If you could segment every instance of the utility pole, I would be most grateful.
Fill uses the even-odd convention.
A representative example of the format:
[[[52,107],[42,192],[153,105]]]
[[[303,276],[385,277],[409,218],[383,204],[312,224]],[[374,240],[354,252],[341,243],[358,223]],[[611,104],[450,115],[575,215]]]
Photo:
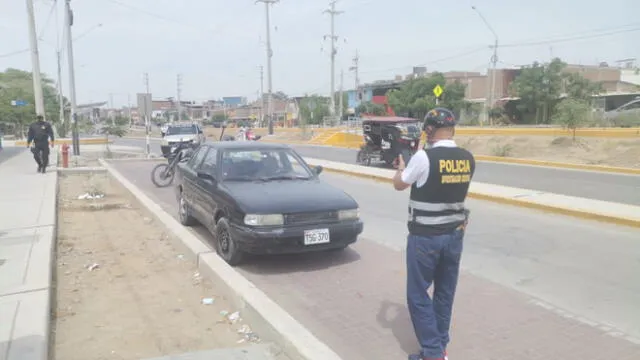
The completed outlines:
[[[330,9],[324,11],[324,13],[329,13],[331,17],[331,22],[330,35],[325,36],[325,40],[327,36],[330,37],[331,43],[331,78],[330,109],[331,115],[335,115],[335,62],[335,57],[337,52],[336,47],[336,42],[338,37],[335,34],[335,16],[344,12],[342,11],[336,11],[335,6],[337,0],[332,0],[330,3]]]
[[[148,73],[144,73],[144,81],[146,89],[145,100],[145,124],[146,138],[145,136],[146,142],[146,155],[149,156],[150,154],[150,116],[152,109],[147,109],[146,98],[146,97],[150,95],[149,84],[149,78]],[[151,104],[152,106],[152,102],[151,100]]]
[[[355,90],[357,91],[359,87],[359,81],[360,83],[359,74],[359,55],[357,49],[356,52],[355,56],[352,60],[353,62],[353,66],[349,68],[349,70],[354,71],[355,77]]]
[[[65,21],[67,36],[66,35],[67,45],[67,51],[69,78],[70,118],[72,121],[72,134],[73,154],[76,156],[80,155],[79,139],[76,110],[77,106],[76,99],[75,76],[73,49],[73,39],[72,35],[73,15],[70,5],[70,0],[65,0]]]
[[[264,120],[264,73],[263,75],[264,70],[263,66],[260,66],[260,99],[261,103],[260,110],[260,124],[263,124]]]
[[[477,7],[473,6],[471,8],[476,12],[489,30],[490,30],[494,37],[493,53],[491,59],[492,68],[491,81],[490,79],[491,87],[488,98],[489,98],[488,104],[485,100],[485,114],[488,119],[489,115],[489,111],[492,106],[493,108],[495,94],[496,78],[496,69],[498,58],[497,52],[498,50],[498,35],[482,14]]]
[[[271,46],[270,29],[270,18],[269,13],[270,5],[277,3],[280,0],[258,0],[255,2],[261,2],[265,4],[266,28],[266,41],[267,63],[267,82],[268,96],[267,103],[268,131],[270,135],[274,133],[273,126],[273,107],[272,90],[273,92],[272,83],[272,69],[271,60],[273,53]]]
[[[182,121],[182,115],[181,117],[182,112],[181,101],[181,96],[182,88],[181,90],[182,82],[182,77],[179,73],[177,76],[177,117],[178,121]],[[173,121],[170,122],[173,123]]]
[[[115,125],[115,117],[114,110],[113,97],[113,93],[109,93],[109,103],[110,110],[109,115],[111,122],[112,125]]]
[[[59,120],[63,128],[61,129],[66,129],[65,120],[64,113],[64,100],[62,86],[62,81],[61,58],[61,51],[59,48],[56,53],[57,59],[57,86],[58,90],[59,112]],[[65,137],[66,136],[66,130],[65,131]]]
[[[131,128],[133,124],[132,119],[132,114],[131,105],[130,94],[127,94],[127,105],[128,111],[129,127]]]
[[[492,66],[491,83],[491,89],[489,99],[489,111],[493,108],[495,100],[496,94],[496,69],[498,58],[497,52],[498,46],[498,40],[497,35],[494,42],[493,53],[491,59]],[[492,126],[492,121],[490,118]]]
[[[345,71],[341,70],[340,84],[339,99],[339,109],[338,113],[340,118],[340,122],[342,120],[343,112],[343,88],[344,76],[344,72]]]
[[[26,4],[28,16],[29,38],[31,51],[32,75],[34,91],[36,115],[40,115],[46,118],[44,107],[43,91],[42,86],[40,67],[37,36],[35,20],[33,0],[26,0]]]

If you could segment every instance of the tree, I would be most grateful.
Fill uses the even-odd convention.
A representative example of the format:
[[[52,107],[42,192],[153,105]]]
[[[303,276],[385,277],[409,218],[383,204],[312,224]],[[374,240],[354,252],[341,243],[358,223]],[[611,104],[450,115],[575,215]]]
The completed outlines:
[[[0,126],[10,131],[19,136],[23,136],[27,125],[31,122],[35,120],[35,99],[33,91],[32,73],[16,69],[9,68],[4,72],[0,72]],[[45,116],[54,126],[59,127],[60,123],[59,115],[58,94],[56,89],[53,85],[53,81],[48,78],[43,74],[42,79]],[[11,102],[15,100],[22,100],[26,102],[26,106],[12,106]]]
[[[363,102],[357,107],[356,112],[358,114],[368,114],[378,116],[382,116],[387,115],[387,111],[384,105],[379,104],[367,101]]]
[[[314,94],[314,95],[307,96],[300,101],[300,116],[306,124],[310,124],[315,125],[321,124],[325,116],[330,116],[330,107],[329,109],[330,98],[324,97]]]
[[[122,116],[116,116],[113,120],[113,122],[106,125],[100,130],[105,136],[107,144],[107,149],[109,152],[109,136],[122,137],[128,133],[129,119]]]
[[[557,106],[556,112],[552,118],[553,122],[563,126],[564,128],[572,130],[573,135],[573,139],[575,142],[576,134],[576,129],[578,128],[587,121],[591,108],[590,104],[586,101],[581,99],[568,98],[561,101]]]
[[[428,111],[436,107],[436,99],[433,90],[438,84],[442,87],[444,91],[438,105],[442,107],[446,107],[457,113],[458,113],[467,106],[464,98],[465,94],[465,85],[457,81],[447,84],[443,75],[439,73],[435,73],[429,77],[417,78],[406,81],[399,89],[390,90],[387,94],[389,105],[393,108],[396,113],[415,118],[422,119]]]
[[[602,83],[594,82],[587,79],[578,73],[569,73],[564,75],[565,89],[566,96],[570,98],[578,99],[590,102],[592,97],[603,92],[604,91]]]
[[[549,119],[549,115],[553,112],[553,105],[561,95],[564,75],[563,76],[562,71],[567,65],[558,58],[554,58],[549,64],[542,64],[535,62],[530,66],[524,67],[512,83],[510,87],[511,94],[520,98],[519,110],[531,114],[535,114],[535,123],[547,123]]]

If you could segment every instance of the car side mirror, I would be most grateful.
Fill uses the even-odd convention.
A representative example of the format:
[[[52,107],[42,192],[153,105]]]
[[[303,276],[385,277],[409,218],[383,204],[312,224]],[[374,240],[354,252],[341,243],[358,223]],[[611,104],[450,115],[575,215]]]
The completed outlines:
[[[205,180],[210,180],[208,181],[214,182],[216,181],[214,177],[208,173],[198,171],[197,174],[198,178]]]
[[[313,170],[316,175],[318,175],[323,172],[323,167],[321,166],[315,166]]]
[[[198,132],[198,134],[203,134],[203,130],[201,129],[199,129]]]

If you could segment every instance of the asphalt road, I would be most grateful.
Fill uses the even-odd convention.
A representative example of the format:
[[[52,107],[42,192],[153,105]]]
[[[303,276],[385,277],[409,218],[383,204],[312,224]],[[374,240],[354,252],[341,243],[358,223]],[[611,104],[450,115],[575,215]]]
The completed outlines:
[[[22,152],[22,151],[26,151],[27,149],[23,147],[5,147],[1,149],[0,150],[0,163],[1,163]]]
[[[474,180],[480,182],[528,189],[586,198],[635,205],[640,205],[640,175],[627,175],[588,171],[583,171],[545,167],[495,163],[496,162],[478,162]],[[333,161],[355,164],[357,150],[323,146],[297,145],[290,145],[304,157],[323,159]],[[144,147],[144,140],[118,139],[117,143],[124,145]],[[151,145],[154,150],[159,151],[159,140],[154,140]]]
[[[458,358],[503,360],[551,358],[603,360],[612,358],[632,360],[640,353],[640,344],[604,335],[601,324],[607,324],[609,331],[640,339],[640,312],[636,309],[640,299],[640,282],[636,281],[640,268],[640,233],[634,228],[618,227],[485,202],[469,200],[472,216],[467,235],[460,283],[456,303],[453,339],[449,352]],[[238,270],[330,346],[345,359],[399,359],[417,348],[406,311],[404,292],[404,255],[407,193],[397,193],[388,185],[356,178],[325,173],[321,175],[322,180],[342,188],[359,202],[365,230],[357,243],[343,253],[319,254],[251,258]],[[157,189],[149,181],[149,171],[154,164],[147,162],[118,162],[115,167],[172,215],[177,216],[173,188]],[[201,228],[194,228],[202,240],[210,244],[213,237]]]

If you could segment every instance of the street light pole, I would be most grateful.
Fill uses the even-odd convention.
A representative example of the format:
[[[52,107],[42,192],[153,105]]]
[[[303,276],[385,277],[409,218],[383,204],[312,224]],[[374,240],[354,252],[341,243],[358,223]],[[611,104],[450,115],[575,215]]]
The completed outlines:
[[[73,39],[72,35],[73,15],[70,5],[70,0],[65,0],[65,22],[67,34],[66,38],[67,42],[67,59],[69,75],[69,89],[70,111],[70,118],[72,122],[72,140],[73,154],[76,156],[80,155],[79,140],[77,117],[76,110],[77,106],[76,99],[75,76],[75,72],[73,50]]]
[[[38,44],[35,21],[33,0],[26,0],[26,4],[28,16],[30,46],[31,50],[32,74],[35,102],[36,115],[40,115],[46,118],[44,107],[44,102],[39,59]]]
[[[337,53],[336,44],[337,38],[338,38],[335,34],[335,16],[343,13],[343,11],[336,11],[335,6],[337,0],[332,0],[330,3],[330,8],[323,12],[330,14],[331,18],[330,34],[328,36],[331,42],[331,61],[330,88],[330,112],[333,117],[336,113],[335,102],[335,57]]]
[[[494,37],[493,53],[491,58],[492,70],[490,82],[491,82],[491,89],[489,94],[489,98],[488,105],[485,100],[485,115],[488,119],[489,115],[489,107],[493,107],[494,99],[495,95],[496,77],[496,69],[498,58],[497,54],[499,41],[497,33],[494,30],[479,10],[473,5],[472,8],[480,17],[487,27],[492,33]]]
[[[277,3],[280,0],[258,0],[255,2],[263,2],[265,5],[266,29],[266,41],[267,63],[267,89],[268,93],[267,98],[267,108],[268,128],[268,132],[271,136],[274,132],[273,125],[273,107],[272,90],[273,92],[272,83],[272,69],[271,60],[273,53],[271,46],[270,29],[270,18],[269,13],[270,5]]]

